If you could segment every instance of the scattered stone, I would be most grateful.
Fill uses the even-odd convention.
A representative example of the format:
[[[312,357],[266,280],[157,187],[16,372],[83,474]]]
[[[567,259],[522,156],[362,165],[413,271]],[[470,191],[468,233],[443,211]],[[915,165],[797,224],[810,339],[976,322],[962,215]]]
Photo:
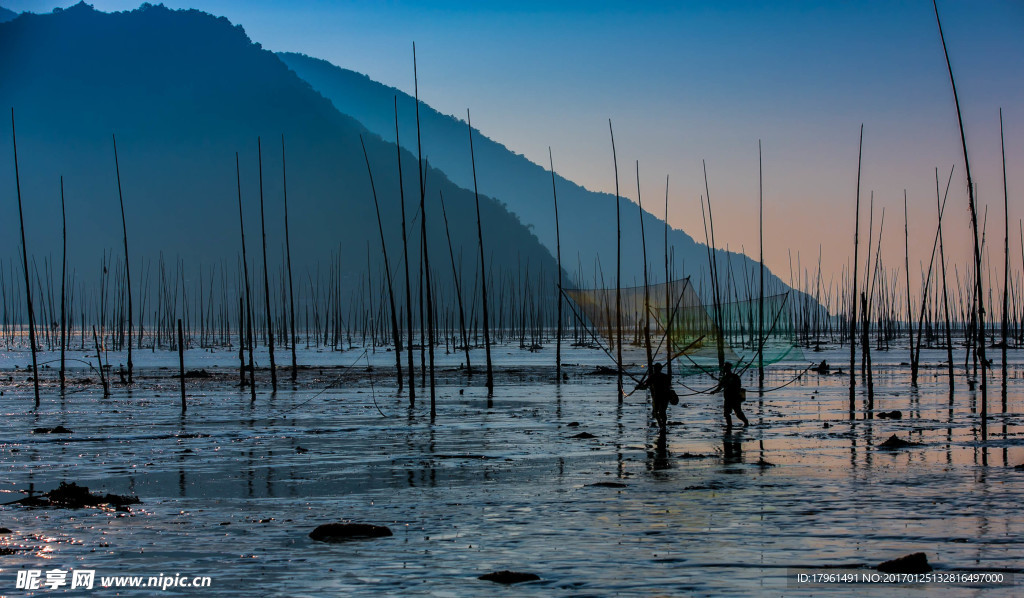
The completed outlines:
[[[891,411],[883,411],[877,414],[880,419],[902,419],[902,412],[898,410]]]
[[[388,527],[356,523],[330,523],[318,526],[308,535],[312,540],[329,543],[338,543],[353,540],[375,538],[393,536],[392,532]]]
[[[137,496],[126,496],[110,494],[102,495],[90,493],[88,488],[74,483],[61,482],[57,488],[39,497],[32,496],[16,501],[17,504],[34,507],[67,508],[81,508],[102,506],[123,507],[129,505],[142,503]]]
[[[186,371],[185,376],[187,378],[210,378],[211,374],[207,370],[203,369],[197,370],[190,370]]]
[[[685,452],[677,456],[680,459],[699,459],[708,458],[709,455],[700,454]]]
[[[823,428],[827,429],[831,427],[830,423],[828,422],[824,422],[823,427]]]
[[[590,484],[587,484],[587,486],[592,487],[619,488],[626,488],[627,484],[616,482],[603,481]]]
[[[577,427],[581,424],[579,422],[575,421],[574,421],[567,424],[566,423],[567,427]]]
[[[1024,471],[1024,463],[1022,463],[1015,466],[1014,465],[1014,469],[1021,471]]]
[[[918,552],[881,563],[875,568],[879,571],[885,573],[905,573],[907,574],[931,572],[933,569],[927,561],[926,553]]]
[[[888,449],[896,449],[915,446],[920,446],[920,443],[917,443],[904,440],[894,434],[888,439],[878,446],[881,448]]]
[[[51,428],[41,427],[33,429],[33,434],[69,434],[73,433],[71,430],[61,425]]]
[[[297,454],[298,453],[301,454],[308,453],[309,449],[304,448],[300,446],[297,446],[295,450]]]
[[[4,527],[0,527],[0,535],[14,533],[8,528]]]
[[[516,572],[507,570],[503,570],[479,576],[478,579],[504,584],[513,584],[530,581],[537,581],[541,578],[536,574],[524,572]]]
[[[589,439],[596,438],[596,436],[588,432],[582,432],[575,435],[571,436],[571,438],[585,439]]]

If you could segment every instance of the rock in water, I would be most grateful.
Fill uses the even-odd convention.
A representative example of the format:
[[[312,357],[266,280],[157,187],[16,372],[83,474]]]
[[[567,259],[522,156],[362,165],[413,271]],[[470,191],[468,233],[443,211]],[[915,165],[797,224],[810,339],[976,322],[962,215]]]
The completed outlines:
[[[917,443],[906,441],[893,434],[892,436],[880,445],[880,448],[891,449],[895,449],[914,446],[920,445]]]
[[[922,552],[918,552],[881,563],[875,568],[879,571],[885,573],[927,573],[933,570],[927,560],[926,554]]]
[[[596,436],[588,432],[582,432],[575,435],[571,436],[571,438],[584,439],[589,439],[596,438]]]
[[[308,536],[314,540],[329,543],[336,543],[354,540],[393,536],[392,532],[388,527],[356,523],[331,523],[318,526]]]
[[[537,581],[541,578],[534,573],[518,572],[503,570],[479,576],[478,579],[505,584],[514,584],[529,581]]]

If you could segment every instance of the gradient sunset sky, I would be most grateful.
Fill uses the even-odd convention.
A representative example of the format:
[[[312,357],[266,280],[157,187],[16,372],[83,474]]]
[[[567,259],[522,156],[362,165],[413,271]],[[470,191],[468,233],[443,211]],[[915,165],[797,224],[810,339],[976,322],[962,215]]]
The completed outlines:
[[[820,244],[826,282],[849,262],[852,247],[858,133],[863,122],[862,236],[866,240],[868,200],[874,191],[877,229],[882,207],[886,209],[882,262],[889,268],[903,267],[903,189],[909,200],[912,286],[919,285],[918,265],[930,256],[936,220],[935,167],[943,182],[956,164],[946,218],[947,256],[962,269],[970,260],[970,237],[964,167],[952,95],[931,1],[825,2],[372,2],[233,0],[164,1],[171,8],[196,8],[230,19],[269,50],[302,52],[366,74],[379,81],[412,93],[412,41],[417,43],[421,99],[443,112],[461,116],[470,107],[476,128],[545,167],[550,145],[558,173],[590,189],[615,192],[607,119],[614,121],[622,194],[636,200],[635,160],[639,160],[644,207],[662,214],[666,175],[671,175],[669,223],[703,241],[699,197],[705,193],[701,162],[706,159],[718,242],[757,258],[758,139],[764,150],[765,250],[767,265],[788,281],[790,252],[813,272]],[[981,204],[989,206],[988,240],[993,276],[1002,279],[1003,188],[999,141],[999,107],[1003,108],[1009,181],[1012,269],[1020,271],[1021,251],[1018,224],[1024,212],[1024,2],[944,0],[938,4],[965,118],[967,140]],[[0,0],[0,5],[15,11],[47,12],[70,1]],[[104,11],[136,9],[138,1],[97,0],[91,4]]]

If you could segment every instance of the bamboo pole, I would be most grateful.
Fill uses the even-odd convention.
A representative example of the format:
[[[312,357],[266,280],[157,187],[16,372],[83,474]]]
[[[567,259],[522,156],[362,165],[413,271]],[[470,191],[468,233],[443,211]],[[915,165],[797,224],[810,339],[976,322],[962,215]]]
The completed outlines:
[[[284,135],[282,133],[282,174],[284,205],[284,221],[286,248],[286,258],[289,293],[289,313],[291,340],[291,378],[294,384],[297,379],[296,331],[294,303],[294,293],[292,271],[292,264],[290,256],[290,244],[288,210],[287,193],[285,147]],[[401,373],[399,367],[399,387],[401,390]]]
[[[274,352],[273,321],[270,306],[270,299],[268,275],[268,267],[266,253],[266,243],[262,173],[262,164],[261,141],[258,136],[258,150],[260,205],[261,227],[261,236],[263,257],[264,291],[266,322],[265,327],[267,338],[271,376],[273,392],[277,390],[277,379]]]
[[[487,373],[486,380],[486,386],[488,390],[488,408],[492,405],[491,396],[493,392],[493,378],[490,340],[488,306],[487,295],[487,279],[485,267],[485,258],[482,231],[479,196],[477,184],[475,162],[475,154],[473,146],[473,137],[470,113],[467,108],[467,123],[469,134],[472,170],[474,183],[474,193],[476,204],[478,239],[478,244],[480,256],[480,268],[482,307],[482,324],[486,356]]]
[[[619,201],[620,201],[617,167],[617,159],[611,120],[609,118],[609,125],[613,154],[613,162],[615,178],[616,196],[616,244],[617,250],[616,273],[616,320],[617,372],[617,389],[618,403],[622,404],[624,395],[623,388],[622,345],[621,310],[621,230]]]
[[[557,277],[558,292],[557,297],[556,349],[556,380],[559,385],[561,382],[561,355],[563,299],[562,296],[562,272],[560,242],[560,234],[557,199],[557,193],[555,183],[555,174],[551,149],[549,145],[549,161],[551,173],[556,233],[556,256],[558,272]]]
[[[637,198],[641,233],[644,279],[644,312],[642,315],[644,324],[643,329],[648,371],[653,372],[653,359],[650,334],[649,313],[649,306],[650,302],[649,291],[649,282],[647,262],[646,243],[640,186],[639,163],[637,159],[636,164],[637,186],[638,195]]]
[[[415,43],[413,43],[414,75],[414,90],[416,106],[417,146],[419,175],[422,246],[425,276],[424,277],[426,297],[430,392],[430,399],[431,403],[430,412],[432,420],[436,415],[436,409],[435,405],[436,397],[434,361],[434,321],[433,294],[427,237],[427,217],[425,207],[425,186],[421,142],[418,91],[418,74],[416,64],[416,58]]]
[[[246,322],[246,330],[248,338],[248,353],[249,361],[248,365],[251,402],[255,402],[256,398],[253,349],[253,333],[252,310],[251,292],[248,273],[248,265],[244,234],[244,226],[240,180],[239,155],[236,151],[236,175],[240,224],[242,253],[243,271],[245,287]]]
[[[863,133],[863,123],[860,130],[860,137],[858,157],[857,186],[855,212],[855,229],[853,258],[854,262],[851,281],[853,289],[851,295],[850,330],[850,368],[849,399],[849,418],[854,420],[855,406],[855,390],[856,382],[855,371],[856,349],[857,301],[857,274],[859,231],[859,212]]]
[[[466,329],[464,307],[462,297],[462,289],[459,272],[455,265],[454,255],[446,213],[446,211],[443,195],[439,189],[439,194],[449,251],[455,287],[459,319],[460,336],[462,341],[464,353],[466,360],[466,369],[468,378],[472,376],[472,367],[470,358],[469,341]]]
[[[415,407],[415,375],[413,341],[413,318],[409,269],[409,260],[406,225],[406,216],[404,196],[404,187],[401,163],[401,147],[399,139],[399,133],[397,99],[397,94],[394,98],[396,145],[399,181],[402,237],[404,260],[406,307],[408,343],[409,407]]]
[[[133,317],[132,310],[132,300],[129,257],[122,189],[119,171],[119,166],[116,143],[116,136],[112,135],[120,207],[121,211],[123,234],[123,241],[125,257],[125,266],[127,290],[128,302],[128,335],[129,339],[127,357],[128,383],[133,384],[133,371],[132,348],[130,340],[132,336]]]
[[[763,353],[764,338],[763,327],[764,295],[764,269],[763,246],[763,176],[761,139],[758,143],[759,155],[759,273],[758,334],[758,384],[759,392],[763,392],[764,380]],[[819,247],[819,263],[820,261],[820,245]]]
[[[672,300],[670,278],[668,233],[669,229],[668,221],[669,193],[669,175],[666,175],[665,206],[664,231],[664,245],[665,253],[664,257],[665,275],[665,303],[668,314],[666,321],[666,374],[671,381],[672,371],[671,366],[673,350],[672,339],[672,327],[675,316],[674,302]]]
[[[398,330],[398,326],[390,264],[386,247],[381,216],[368,156],[362,135],[359,136],[365,159],[377,216],[382,250],[385,266],[386,278],[391,316],[392,332],[395,342],[396,373],[399,392],[401,392],[403,381],[401,366],[401,342]]]
[[[1001,328],[1001,393],[1002,409],[1005,414],[1007,407],[1007,354],[1008,332],[1008,298],[1009,278],[1008,205],[1008,194],[1006,170],[1005,147],[1003,129],[1002,108],[999,109],[1002,165],[1004,193],[1004,269]]]
[[[62,213],[62,254],[61,299],[60,315],[61,321],[60,358],[60,371],[59,375],[60,383],[60,392],[63,396],[66,386],[66,370],[65,366],[66,350],[66,330],[67,326],[66,309],[66,294],[65,287],[66,279],[67,251],[66,218],[63,176],[60,176],[60,182]],[[129,347],[131,343],[131,338],[129,338]]]
[[[14,151],[15,173],[21,235],[23,263],[26,288],[26,296],[30,346],[32,361],[32,374],[34,385],[35,408],[39,409],[40,401],[34,320],[34,313],[31,292],[31,285],[28,267],[27,252],[20,184],[20,175],[18,165],[14,111],[14,107],[11,108],[12,140]]]
[[[184,341],[182,324],[182,320],[179,318],[177,322],[178,348],[179,360],[179,371],[181,402],[181,412],[184,416],[186,412],[185,370],[184,367]]]
[[[975,202],[973,181],[971,176],[963,122],[957,93],[948,53],[942,31],[936,0],[933,0],[933,6],[949,75],[955,103],[965,165],[974,247],[975,282],[976,296],[977,333],[975,339],[976,353],[981,362],[981,427],[983,440],[987,440],[987,380],[986,369],[988,365],[986,361],[984,303],[982,285],[981,249],[979,240],[977,211]]]

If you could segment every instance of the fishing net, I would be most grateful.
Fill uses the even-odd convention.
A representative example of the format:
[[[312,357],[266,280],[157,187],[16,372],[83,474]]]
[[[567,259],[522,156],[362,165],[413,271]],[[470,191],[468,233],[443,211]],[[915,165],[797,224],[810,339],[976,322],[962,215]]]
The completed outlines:
[[[654,285],[619,289],[623,367],[646,364],[649,334],[652,359],[663,362],[671,355],[674,373],[686,374],[717,370],[720,352],[724,361],[730,361],[740,370],[757,365],[759,349],[764,365],[786,360],[802,360],[788,303],[789,292],[747,300],[721,303],[717,306],[703,302],[688,278]],[[615,361],[617,357],[616,289],[565,289],[565,294],[571,299],[577,316],[587,327],[594,342],[600,344]]]

